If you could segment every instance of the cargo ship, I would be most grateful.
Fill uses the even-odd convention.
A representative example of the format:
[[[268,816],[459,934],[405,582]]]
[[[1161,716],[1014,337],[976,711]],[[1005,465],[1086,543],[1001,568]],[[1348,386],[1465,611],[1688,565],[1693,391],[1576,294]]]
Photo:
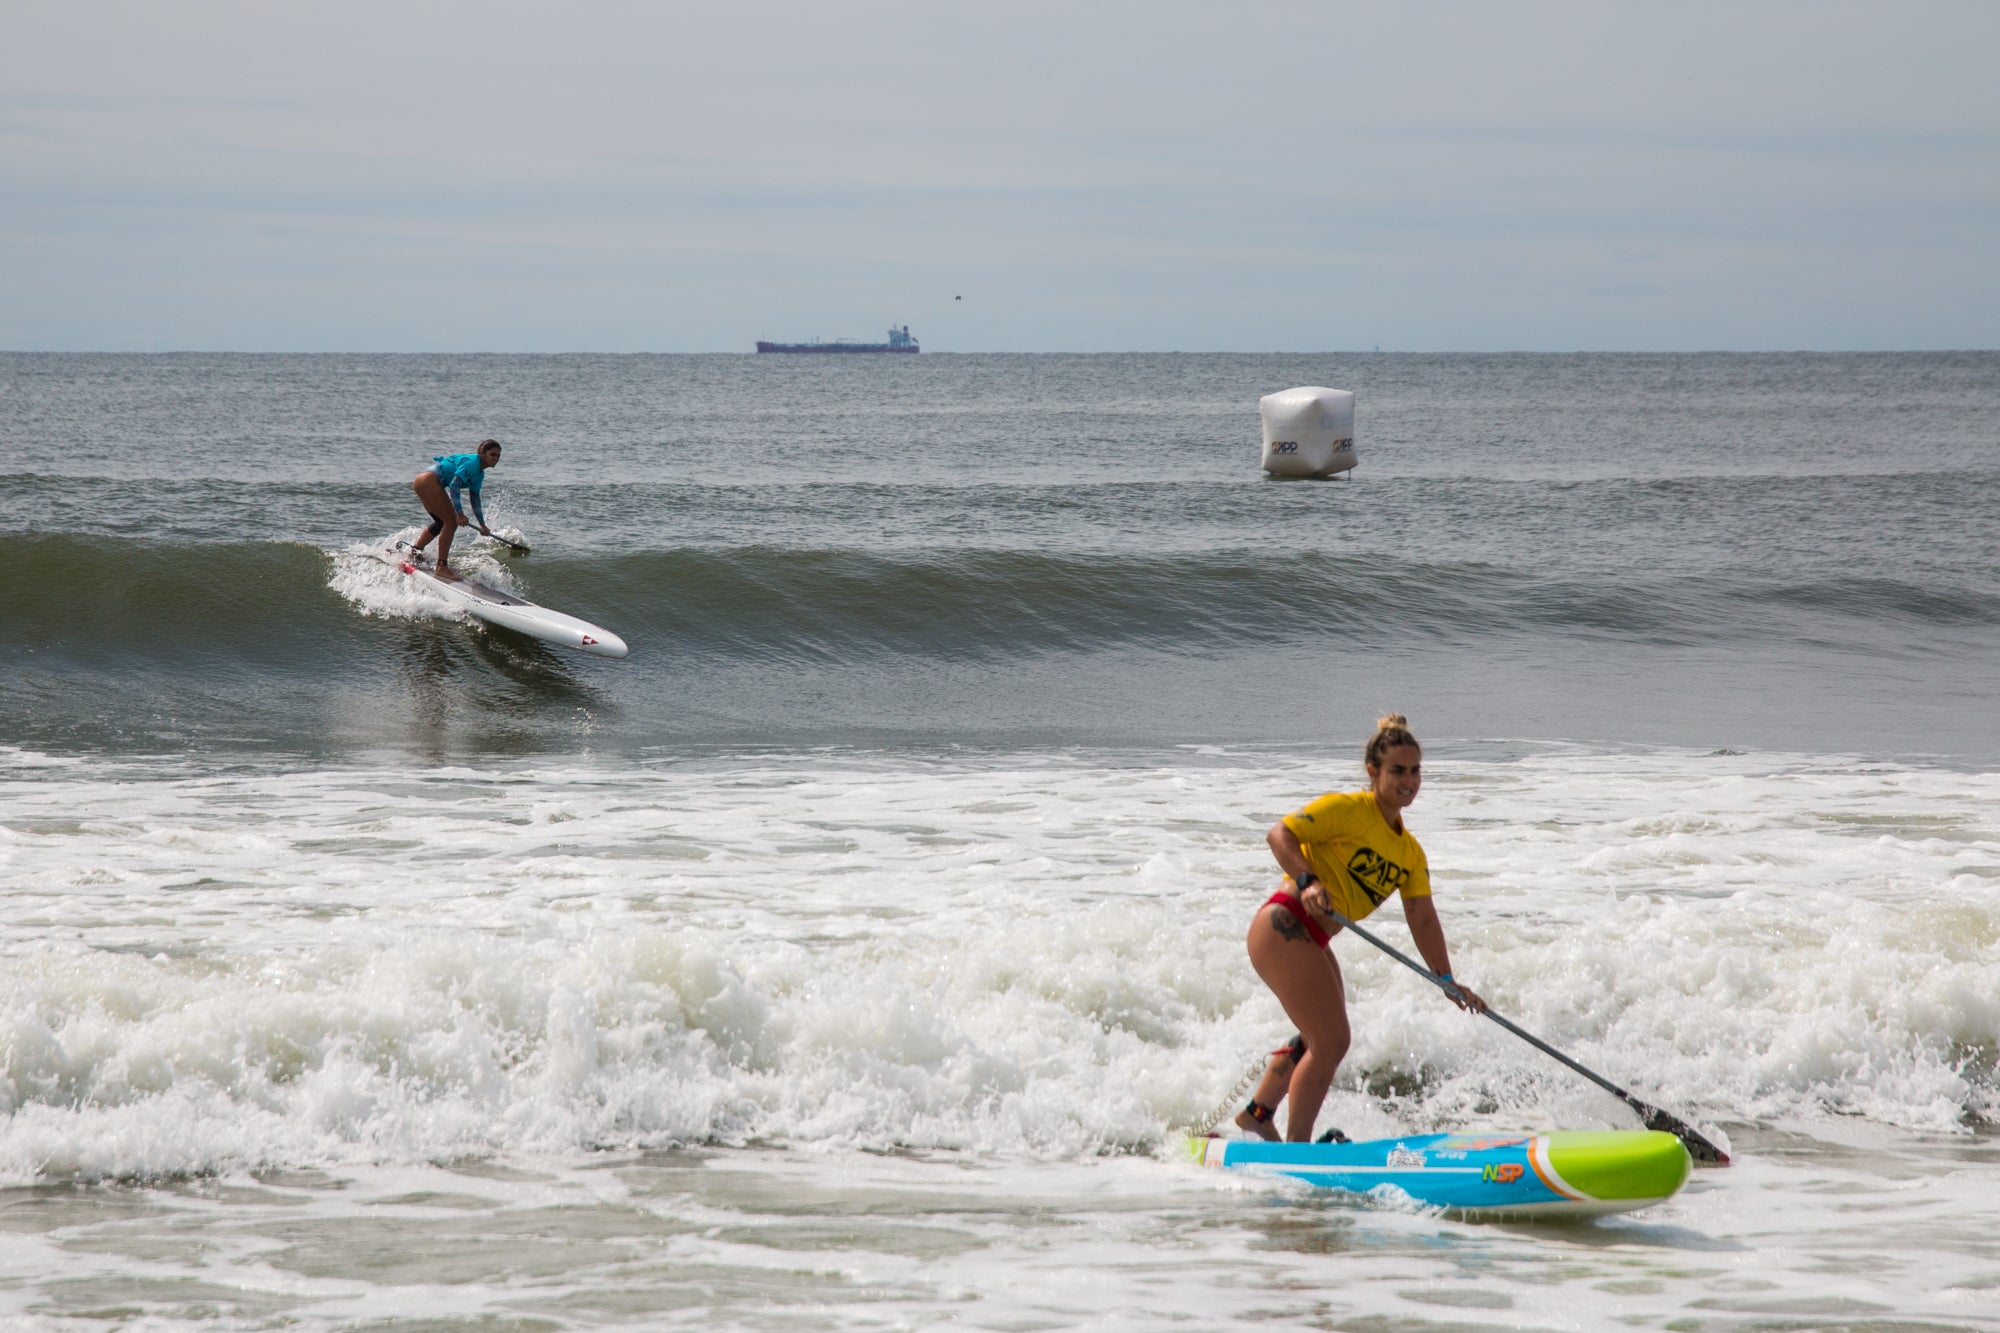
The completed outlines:
[[[919,344],[910,333],[907,325],[889,328],[887,343],[863,343],[846,339],[838,339],[826,342],[816,340],[803,343],[780,343],[759,340],[756,345],[757,353],[919,353]]]

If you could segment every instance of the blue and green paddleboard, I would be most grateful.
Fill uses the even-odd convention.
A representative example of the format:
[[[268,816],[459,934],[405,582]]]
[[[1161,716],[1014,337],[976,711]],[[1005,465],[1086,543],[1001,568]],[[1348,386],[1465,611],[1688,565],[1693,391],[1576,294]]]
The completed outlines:
[[[1688,1149],[1671,1133],[1648,1130],[1624,1131],[1559,1131],[1537,1134],[1439,1134],[1343,1143],[1310,1144],[1202,1137],[1187,1140],[1191,1155],[1205,1166],[1286,1175],[1317,1186],[1360,1194],[1394,1190],[1423,1205],[1445,1208],[1468,1217],[1598,1215],[1630,1211],[1661,1202],[1675,1194],[1687,1180],[1692,1164]]]

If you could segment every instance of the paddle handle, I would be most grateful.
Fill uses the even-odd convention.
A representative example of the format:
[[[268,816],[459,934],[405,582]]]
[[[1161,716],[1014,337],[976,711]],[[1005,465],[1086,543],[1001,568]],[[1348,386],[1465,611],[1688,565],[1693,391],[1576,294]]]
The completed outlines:
[[[1681,1140],[1695,1160],[1716,1165],[1728,1165],[1729,1157],[1697,1131],[1669,1113],[1644,1101],[1487,1007],[1478,1011],[1501,1027],[1617,1097],[1638,1113],[1647,1128],[1671,1133]],[[1398,961],[1455,999],[1458,988],[1355,922],[1329,907],[1326,914],[1342,926]]]

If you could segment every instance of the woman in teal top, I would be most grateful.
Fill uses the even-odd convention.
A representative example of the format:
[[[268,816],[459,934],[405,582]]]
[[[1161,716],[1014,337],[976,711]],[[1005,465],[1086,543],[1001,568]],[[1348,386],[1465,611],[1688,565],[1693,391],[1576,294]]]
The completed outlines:
[[[432,521],[414,544],[413,552],[421,552],[434,537],[439,541],[436,563],[437,574],[449,575],[448,556],[456,529],[460,526],[476,526],[481,533],[490,536],[481,505],[482,473],[498,464],[502,447],[496,439],[481,440],[476,452],[435,457],[434,466],[416,475],[412,487]],[[466,518],[461,502],[462,493],[470,496],[474,519]]]

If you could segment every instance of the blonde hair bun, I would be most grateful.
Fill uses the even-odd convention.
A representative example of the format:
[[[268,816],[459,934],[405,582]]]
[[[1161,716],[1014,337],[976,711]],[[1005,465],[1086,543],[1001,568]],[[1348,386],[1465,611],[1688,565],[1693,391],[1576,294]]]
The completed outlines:
[[[1410,731],[1407,717],[1399,713],[1391,713],[1380,718],[1375,732],[1366,745],[1364,751],[1364,766],[1371,771],[1379,768],[1382,756],[1389,748],[1405,745],[1421,747],[1414,734]]]

